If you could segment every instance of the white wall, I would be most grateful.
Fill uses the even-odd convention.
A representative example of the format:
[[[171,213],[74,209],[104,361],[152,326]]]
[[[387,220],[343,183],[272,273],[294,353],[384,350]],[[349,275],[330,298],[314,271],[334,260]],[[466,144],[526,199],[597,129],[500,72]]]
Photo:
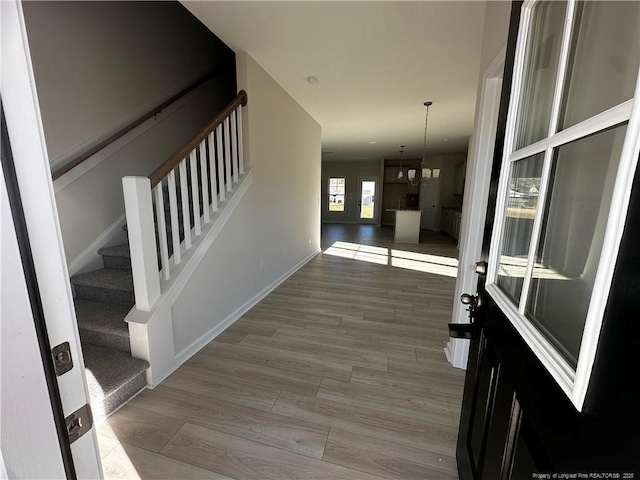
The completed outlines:
[[[99,2],[24,2],[24,11],[48,150],[51,165],[58,167],[161,103],[205,74],[222,61],[232,60],[232,53],[178,2]]]
[[[382,200],[383,179],[381,175],[382,170],[381,161],[324,161],[322,165],[321,192],[321,212],[323,222],[348,223],[357,223],[359,215],[359,186],[358,177],[363,176],[379,177],[378,188],[376,195],[377,201]],[[328,212],[328,177],[342,177],[346,178],[345,208],[345,212]],[[379,222],[380,216],[380,211],[378,211],[378,217],[375,221]]]
[[[239,87],[248,91],[248,106],[243,113],[247,132],[245,139],[245,152],[253,169],[253,183],[231,218],[173,306],[172,311],[174,342],[176,357],[188,350],[190,345],[247,304],[249,300],[274,285],[298,266],[320,250],[320,210],[321,144],[320,127],[250,56],[242,55],[237,58]],[[264,261],[264,271],[259,273],[259,263]]]

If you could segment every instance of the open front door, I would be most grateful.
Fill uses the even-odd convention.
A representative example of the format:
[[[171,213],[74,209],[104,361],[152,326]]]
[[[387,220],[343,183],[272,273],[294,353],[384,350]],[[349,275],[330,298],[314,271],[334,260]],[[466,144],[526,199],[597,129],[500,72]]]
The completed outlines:
[[[17,268],[11,271],[13,286],[24,298],[26,277],[30,304],[21,303],[20,310],[6,310],[2,303],[2,421],[7,415],[12,419],[0,427],[2,454],[10,478],[100,478],[102,474],[95,433],[88,404],[89,398],[71,291],[59,226],[50,169],[41,121],[21,5],[18,1],[4,1],[0,3],[1,60],[2,84],[0,94],[6,125],[3,118],[2,172],[9,193],[3,199],[2,236],[20,245],[19,257],[2,266],[2,295],[4,300],[6,284],[5,266],[22,264],[23,271]],[[36,351],[32,340],[25,352],[5,349],[5,342],[11,341],[9,326],[15,326],[16,341],[34,330],[33,318],[38,319]],[[9,410],[5,398],[22,403],[14,410]],[[43,389],[50,394],[50,403],[42,407]],[[6,385],[4,381],[16,379],[16,386]],[[11,203],[11,218],[6,212],[6,203]],[[8,305],[18,304],[21,298],[12,298]],[[2,244],[3,256],[12,247]],[[4,314],[13,316],[5,324]],[[38,366],[34,361],[37,356],[41,361]],[[48,412],[39,411],[47,406]]]
[[[555,478],[640,478],[640,393],[638,344],[640,324],[637,320],[640,278],[640,181],[636,174],[640,144],[640,116],[638,72],[640,61],[640,2],[583,2],[539,1],[513,4],[502,97],[482,260],[476,267],[479,279],[477,296],[466,296],[475,317],[470,325],[452,327],[452,334],[472,337],[457,450],[460,480]]]

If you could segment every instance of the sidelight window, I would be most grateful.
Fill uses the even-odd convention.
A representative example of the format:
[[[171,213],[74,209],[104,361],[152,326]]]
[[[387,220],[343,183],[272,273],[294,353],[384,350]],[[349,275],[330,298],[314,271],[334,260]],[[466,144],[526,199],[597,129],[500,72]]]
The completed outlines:
[[[487,290],[576,406],[581,410],[588,384],[627,210],[632,182],[638,159],[640,120],[640,105],[635,105],[638,98],[638,70],[640,66],[640,2],[582,2],[539,1],[526,3],[522,11],[497,206],[490,255]]]

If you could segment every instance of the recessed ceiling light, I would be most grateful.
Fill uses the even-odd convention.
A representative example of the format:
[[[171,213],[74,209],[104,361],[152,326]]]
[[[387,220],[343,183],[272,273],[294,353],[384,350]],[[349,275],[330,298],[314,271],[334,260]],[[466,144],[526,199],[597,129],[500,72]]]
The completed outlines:
[[[309,84],[314,85],[318,83],[318,78],[314,76],[310,76],[306,77],[306,79]]]
[[[375,141],[371,141],[368,143],[373,144],[371,145],[378,143]]]
[[[444,138],[443,140],[444,142],[448,142],[450,140],[448,138]]]

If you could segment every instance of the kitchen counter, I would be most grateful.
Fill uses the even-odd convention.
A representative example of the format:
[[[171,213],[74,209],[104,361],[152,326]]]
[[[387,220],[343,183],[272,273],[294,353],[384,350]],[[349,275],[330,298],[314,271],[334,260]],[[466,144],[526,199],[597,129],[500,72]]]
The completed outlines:
[[[386,210],[395,212],[395,226],[394,241],[397,243],[411,243],[415,244],[419,243],[421,211],[413,209],[388,209]]]

